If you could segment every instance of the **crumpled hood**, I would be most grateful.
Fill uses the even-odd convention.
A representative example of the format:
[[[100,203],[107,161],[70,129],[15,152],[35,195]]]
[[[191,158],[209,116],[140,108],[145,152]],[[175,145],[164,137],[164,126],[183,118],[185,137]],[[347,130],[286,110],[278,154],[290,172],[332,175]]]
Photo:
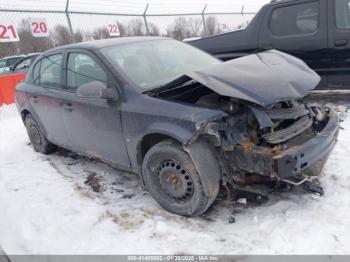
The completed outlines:
[[[287,99],[296,99],[301,98],[307,95],[309,91],[316,87],[321,78],[301,60],[292,56],[276,50],[270,50],[221,63],[192,72],[185,74],[189,77],[221,95],[246,100],[265,107]]]

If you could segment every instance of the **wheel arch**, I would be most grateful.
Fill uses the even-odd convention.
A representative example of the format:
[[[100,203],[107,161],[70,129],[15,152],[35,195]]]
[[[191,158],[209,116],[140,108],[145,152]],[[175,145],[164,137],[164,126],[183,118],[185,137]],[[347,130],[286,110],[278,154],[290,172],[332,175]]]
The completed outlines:
[[[32,114],[31,113],[29,110],[25,109],[24,109],[20,112],[23,123],[24,122],[26,117],[27,117],[28,114]]]
[[[35,113],[29,109],[27,108],[23,108],[20,113],[23,123],[25,123],[25,120],[28,115],[31,115],[35,120],[38,124],[44,135],[47,136],[47,134],[46,130]]]
[[[156,131],[145,134],[144,136],[143,136],[138,146],[137,155],[137,161],[139,166],[142,166],[142,163],[145,156],[148,151],[156,144],[162,141],[167,140],[171,140],[177,143],[181,144],[185,143],[185,141],[178,137],[173,135],[166,132]]]

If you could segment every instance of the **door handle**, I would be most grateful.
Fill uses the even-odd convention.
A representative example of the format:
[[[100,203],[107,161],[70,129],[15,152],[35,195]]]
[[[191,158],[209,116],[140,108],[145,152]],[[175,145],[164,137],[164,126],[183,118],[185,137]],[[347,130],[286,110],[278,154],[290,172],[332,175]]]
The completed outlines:
[[[38,96],[34,95],[29,95],[30,99],[35,103],[37,103],[39,100]]]
[[[344,39],[340,40],[337,40],[334,42],[334,46],[337,47],[341,47],[347,45],[347,43],[348,41]]]
[[[62,103],[61,106],[62,106],[64,110],[71,112],[73,109],[73,108],[71,103]]]

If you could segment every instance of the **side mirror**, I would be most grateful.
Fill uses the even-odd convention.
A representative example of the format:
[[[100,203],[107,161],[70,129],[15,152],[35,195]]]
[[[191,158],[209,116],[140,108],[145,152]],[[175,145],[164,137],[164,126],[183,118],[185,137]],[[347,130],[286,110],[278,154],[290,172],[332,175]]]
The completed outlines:
[[[119,96],[118,92],[114,89],[110,88],[107,88],[106,84],[102,82],[98,81],[93,81],[82,85],[78,87],[77,92],[76,90],[76,95],[80,97],[93,98],[100,98],[113,101],[117,101],[119,100]]]

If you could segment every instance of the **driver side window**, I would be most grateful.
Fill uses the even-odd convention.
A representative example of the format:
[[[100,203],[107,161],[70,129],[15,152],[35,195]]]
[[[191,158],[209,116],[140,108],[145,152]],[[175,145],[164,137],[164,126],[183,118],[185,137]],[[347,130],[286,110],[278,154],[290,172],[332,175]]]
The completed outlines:
[[[99,64],[91,57],[87,55],[80,53],[70,53],[68,57],[67,74],[67,89],[74,91],[80,86],[87,83],[95,81],[99,81],[107,84],[107,74]]]

